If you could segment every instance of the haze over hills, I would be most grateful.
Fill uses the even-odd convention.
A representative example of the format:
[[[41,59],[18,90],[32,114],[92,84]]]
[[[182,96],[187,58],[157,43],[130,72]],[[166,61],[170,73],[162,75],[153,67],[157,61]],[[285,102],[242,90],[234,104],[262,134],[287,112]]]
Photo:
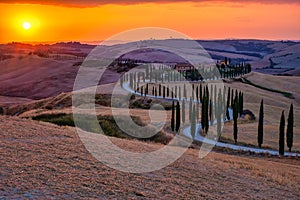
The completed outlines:
[[[73,84],[79,67],[86,57],[96,46],[92,45],[82,44],[78,42],[69,42],[67,43],[62,43],[38,45],[32,45],[17,43],[4,44],[0,45],[0,95],[34,99],[38,99],[57,95],[63,92],[67,92],[72,91]],[[230,58],[233,63],[247,62],[251,63],[254,71],[270,74],[289,75],[300,75],[300,42],[286,41],[245,40],[218,40],[210,41],[198,40],[197,42],[208,52],[212,59],[217,60],[222,60],[226,57]],[[148,62],[161,61],[175,61],[181,62],[181,59],[167,52],[160,50],[151,51],[139,50],[126,53],[123,58],[140,60]],[[103,84],[113,82],[118,78],[120,74],[115,72],[109,71],[106,77],[102,82]],[[181,40],[177,39],[169,39],[167,40],[150,40],[145,42],[150,43],[154,41],[166,46],[171,45]],[[194,49],[186,45],[182,50],[194,56],[196,56],[204,50],[200,49]],[[132,42],[124,44],[117,44],[118,48],[125,51],[137,44]],[[112,46],[106,46],[102,48],[112,48],[117,45]],[[36,77],[32,80],[32,74]]]

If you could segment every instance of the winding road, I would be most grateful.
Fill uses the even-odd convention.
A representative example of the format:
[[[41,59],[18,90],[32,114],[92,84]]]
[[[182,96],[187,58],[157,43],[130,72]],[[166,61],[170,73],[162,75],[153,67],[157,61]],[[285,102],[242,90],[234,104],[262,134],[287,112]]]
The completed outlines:
[[[227,143],[219,142],[215,140],[210,139],[206,137],[204,137],[199,134],[201,129],[201,124],[198,123],[196,126],[197,126],[196,134],[194,138],[195,141],[197,141],[211,145],[215,145],[213,146],[228,148],[233,150],[258,153],[263,153],[267,154],[274,155],[274,156],[279,155],[279,152],[275,150],[265,149],[236,145]],[[128,82],[124,82],[122,87],[127,91],[133,94],[140,95],[142,94],[138,92],[135,92],[131,87],[130,89],[130,85]],[[184,127],[183,134],[187,137],[192,138],[190,130],[192,128],[189,126],[185,128]],[[167,97],[169,98],[164,98],[160,96],[146,95],[147,97],[160,99],[169,100],[180,100],[177,98],[173,98]],[[295,157],[300,157],[300,153],[286,152],[285,151],[284,156]],[[230,108],[229,112],[230,116],[230,119],[232,119],[232,111]]]

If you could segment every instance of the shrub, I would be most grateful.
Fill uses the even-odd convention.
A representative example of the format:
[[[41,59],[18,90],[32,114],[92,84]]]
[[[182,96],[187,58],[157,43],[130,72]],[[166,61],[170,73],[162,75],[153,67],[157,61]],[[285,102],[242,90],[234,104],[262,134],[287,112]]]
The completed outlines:
[[[105,135],[121,138],[133,138],[132,136],[128,135],[120,129],[115,120],[113,116],[106,115],[97,117],[96,121],[94,116],[86,114],[75,114],[76,121],[76,125],[83,130],[95,133],[102,133],[102,130]],[[69,114],[60,113],[58,114],[44,114],[31,118],[34,120],[42,121],[51,123],[55,124],[59,126],[75,126],[73,115]],[[117,118],[120,125],[124,127],[128,127],[128,129],[134,135],[138,136],[142,134],[151,135],[155,130],[154,128],[145,128],[142,133],[138,130],[132,129],[126,125],[128,125],[128,117],[124,116],[118,116]],[[149,138],[145,138],[140,140],[146,141],[150,141],[159,142],[165,144],[169,140],[164,133],[158,132],[157,134]],[[140,117],[132,116],[131,118],[137,125],[141,126],[145,126]],[[101,130],[100,128],[101,125]]]

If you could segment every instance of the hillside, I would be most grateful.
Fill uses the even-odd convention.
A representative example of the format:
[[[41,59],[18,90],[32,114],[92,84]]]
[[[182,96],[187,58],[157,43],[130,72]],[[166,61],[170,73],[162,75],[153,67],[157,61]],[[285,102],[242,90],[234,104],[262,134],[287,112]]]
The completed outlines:
[[[36,46],[17,43],[4,45],[0,45],[0,64],[0,96],[19,97],[33,99],[40,99],[57,95],[63,92],[68,92],[72,91],[75,78],[80,65],[91,50],[97,46],[87,45],[74,42],[72,43],[61,43],[50,45],[36,45]],[[299,61],[300,55],[300,44],[296,42],[285,42],[252,40],[219,40],[215,41],[198,41],[214,60],[222,60],[225,56],[231,58],[232,62],[239,62],[246,61],[251,63],[254,70],[264,73],[273,74],[300,75]],[[140,60],[148,62],[170,62],[174,61],[183,62],[185,60],[175,55],[162,50],[154,51],[150,49],[129,52],[122,58]],[[108,70],[99,83],[103,84],[115,82],[121,74]],[[135,47],[137,43],[126,43],[117,45],[100,47],[99,50],[104,49],[116,49],[125,51]],[[185,52],[191,57],[196,57],[202,52],[201,48],[195,49],[184,43],[186,45],[180,50]],[[159,45],[173,48],[177,45],[182,45],[181,40],[176,40],[168,40],[154,41]],[[153,41],[147,41],[151,45]]]
[[[59,199],[68,198],[107,198],[122,199],[126,198],[137,199],[151,198],[162,199],[178,198],[183,199],[199,198],[210,199],[221,199],[225,197],[235,199],[239,198],[248,199],[298,199],[300,188],[299,160],[287,159],[232,156],[213,152],[203,159],[198,159],[198,149],[189,149],[179,160],[167,167],[158,171],[142,174],[130,174],[113,170],[93,158],[86,150],[73,129],[64,127],[60,128],[47,123],[40,123],[14,117],[0,117],[1,131],[0,135],[1,145],[0,151],[1,155],[0,168],[1,174],[0,197],[5,199],[30,198],[34,199],[49,198]],[[149,143],[121,139],[110,138],[114,143],[123,148],[134,152],[149,151],[163,147],[159,144]]]

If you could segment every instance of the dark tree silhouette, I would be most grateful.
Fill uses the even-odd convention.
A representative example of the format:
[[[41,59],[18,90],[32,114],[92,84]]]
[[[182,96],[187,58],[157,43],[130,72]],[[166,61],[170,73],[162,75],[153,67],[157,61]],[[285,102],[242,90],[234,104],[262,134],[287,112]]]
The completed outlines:
[[[226,114],[227,120],[230,120],[229,110],[230,104],[230,94],[231,90],[229,86],[227,99]]]
[[[199,89],[200,89],[199,93],[199,97],[201,104],[203,100],[203,92],[202,88],[203,90],[202,85],[201,83]]]
[[[189,120],[191,124],[192,114],[192,107],[193,109],[192,105],[193,101],[191,96],[190,98],[189,105]]]
[[[193,140],[195,137],[196,131],[196,127],[195,112],[195,105],[193,105],[191,119],[191,128],[190,129],[192,130],[190,130],[192,138]]]
[[[259,148],[261,148],[261,146],[263,143],[263,135],[264,131],[263,131],[264,115],[264,111],[263,100],[261,100],[260,110],[259,113],[259,117],[258,132],[258,138],[257,136],[258,144]]]
[[[287,132],[286,135],[287,139],[286,137],[286,142],[289,149],[289,151],[290,153],[293,145],[293,133],[294,119],[293,108],[293,104],[291,104],[288,118]]]
[[[284,111],[282,111],[281,120],[280,119],[279,135],[279,153],[280,155],[284,155],[284,145],[285,143],[284,138],[285,122],[285,118]]]
[[[182,105],[182,122],[184,125],[185,121],[185,113],[186,115],[185,110],[185,102],[186,104],[185,100],[183,100]]]
[[[238,126],[237,124],[238,114],[238,104],[237,97],[236,97],[233,104],[233,122],[234,120],[233,127],[234,131],[233,132],[234,140],[236,144],[237,142]]]
[[[175,109],[174,100],[172,103],[172,109],[171,124],[171,128],[173,132],[175,129]]]
[[[177,102],[176,111],[176,132],[178,132],[180,128],[181,117],[180,116],[180,106],[179,102]]]
[[[187,97],[187,94],[186,85],[184,83],[184,92],[183,96],[186,100]]]
[[[218,99],[216,103],[217,104],[216,109],[216,113],[217,125],[217,129],[218,141],[221,136],[221,126],[222,110],[222,97],[221,90],[218,95]]]

